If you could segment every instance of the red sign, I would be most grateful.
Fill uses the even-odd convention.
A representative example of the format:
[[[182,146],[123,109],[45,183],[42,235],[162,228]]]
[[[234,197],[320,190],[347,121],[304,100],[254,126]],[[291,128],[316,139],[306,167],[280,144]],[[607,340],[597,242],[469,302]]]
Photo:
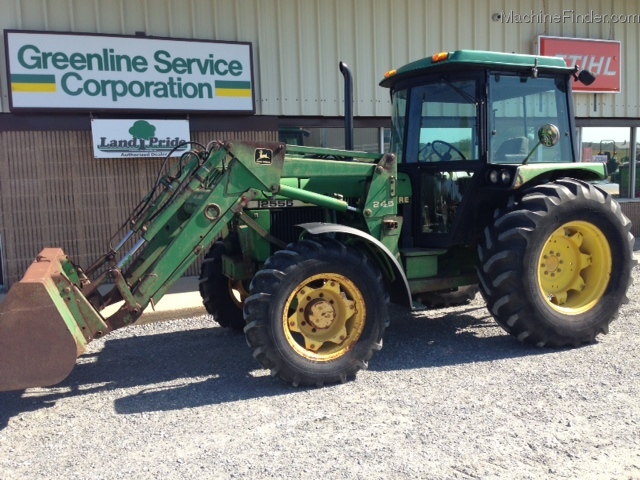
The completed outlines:
[[[589,70],[597,76],[595,82],[588,86],[578,82],[573,82],[573,92],[607,93],[619,93],[621,89],[621,43],[617,41],[581,39],[571,38],[539,36],[538,41],[539,54],[545,56],[556,56],[564,58],[569,68],[577,65],[582,69]]]

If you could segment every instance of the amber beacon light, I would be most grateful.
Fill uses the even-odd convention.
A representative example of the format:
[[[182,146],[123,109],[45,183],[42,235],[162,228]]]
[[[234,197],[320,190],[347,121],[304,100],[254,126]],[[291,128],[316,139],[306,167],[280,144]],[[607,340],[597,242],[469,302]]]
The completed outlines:
[[[434,54],[432,57],[432,62],[435,63],[436,63],[447,60],[449,57],[449,53],[447,52],[439,52],[441,53]]]

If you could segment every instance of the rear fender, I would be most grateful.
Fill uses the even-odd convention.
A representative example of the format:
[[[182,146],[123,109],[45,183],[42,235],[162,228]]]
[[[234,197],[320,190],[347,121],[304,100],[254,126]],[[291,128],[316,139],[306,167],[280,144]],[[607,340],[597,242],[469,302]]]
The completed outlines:
[[[600,180],[604,180],[607,174],[605,165],[599,162],[591,163],[537,164],[518,165],[516,172],[514,188],[520,188],[524,186],[534,186],[538,184],[556,180],[560,178],[567,177],[582,180],[587,182]]]
[[[409,284],[403,269],[401,265],[394,255],[384,244],[374,237],[367,233],[352,227],[338,224],[326,223],[307,223],[296,225],[312,235],[320,235],[333,233],[337,233],[355,237],[366,242],[375,248],[381,256],[389,262],[385,265],[379,265],[384,276],[389,280],[390,288],[390,296],[393,303],[412,308],[412,299]]]

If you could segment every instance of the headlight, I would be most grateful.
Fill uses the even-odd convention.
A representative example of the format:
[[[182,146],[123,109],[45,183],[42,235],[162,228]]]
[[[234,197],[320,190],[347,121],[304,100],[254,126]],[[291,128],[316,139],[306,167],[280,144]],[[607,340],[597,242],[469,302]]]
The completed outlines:
[[[493,169],[488,172],[486,179],[489,183],[493,185],[498,185],[509,186],[512,182],[512,172],[508,169],[504,169],[496,170],[498,169]]]

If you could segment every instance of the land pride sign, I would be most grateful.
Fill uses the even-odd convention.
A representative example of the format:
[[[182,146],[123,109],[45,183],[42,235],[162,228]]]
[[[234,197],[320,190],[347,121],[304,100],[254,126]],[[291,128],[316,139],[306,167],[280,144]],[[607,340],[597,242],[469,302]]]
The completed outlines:
[[[95,158],[127,158],[179,156],[189,150],[190,133],[188,120],[161,120],[139,119],[135,120],[115,119],[92,119],[91,125]]]
[[[5,40],[11,109],[140,110],[196,110],[255,113],[251,44],[204,41],[177,40],[161,38],[18,31],[5,30]]]

